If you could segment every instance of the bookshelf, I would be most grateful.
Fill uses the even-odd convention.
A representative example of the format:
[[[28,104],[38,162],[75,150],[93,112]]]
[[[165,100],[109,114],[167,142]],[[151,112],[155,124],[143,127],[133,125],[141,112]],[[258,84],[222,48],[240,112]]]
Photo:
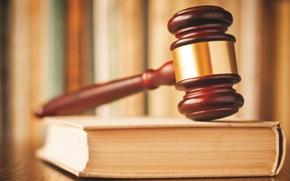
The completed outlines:
[[[236,49],[238,66],[243,80],[237,88],[246,99],[246,109],[238,113],[236,117],[260,118],[281,121],[285,128],[289,129],[289,69],[289,36],[290,2],[281,0],[277,1],[266,0],[262,1],[242,0],[238,1],[226,0],[191,0],[169,1],[165,0],[135,1],[126,0],[122,5],[118,0],[98,1],[87,0],[83,5],[86,13],[82,13],[75,6],[77,15],[83,18],[84,28],[87,36],[77,40],[72,51],[76,50],[76,46],[81,46],[82,52],[77,54],[78,60],[84,61],[82,66],[74,68],[77,73],[76,77],[68,76],[79,80],[74,87],[78,88],[86,84],[119,78],[141,72],[145,69],[158,67],[171,58],[169,48],[173,38],[167,31],[167,21],[176,11],[186,7],[204,4],[220,5],[234,14],[234,24],[228,31],[237,37]],[[0,66],[1,70],[0,98],[1,132],[8,132],[16,138],[32,137],[38,139],[40,130],[32,113],[40,105],[50,98],[60,94],[67,90],[66,70],[68,66],[66,63],[69,46],[65,45],[69,42],[65,37],[70,34],[65,20],[68,16],[68,6],[67,1],[47,0],[42,1],[32,0],[24,1],[20,0],[0,1],[1,16],[0,20],[1,32]],[[107,115],[134,115],[167,116],[177,117],[183,116],[177,112],[176,105],[183,95],[172,86],[145,95],[141,94],[110,106],[109,110],[103,112]],[[120,40],[128,42],[128,46],[120,45]],[[103,32],[110,33],[115,36],[107,40],[109,35]],[[123,51],[126,46],[129,51]],[[78,3],[76,0],[69,3]],[[102,42],[105,46],[101,49]]]

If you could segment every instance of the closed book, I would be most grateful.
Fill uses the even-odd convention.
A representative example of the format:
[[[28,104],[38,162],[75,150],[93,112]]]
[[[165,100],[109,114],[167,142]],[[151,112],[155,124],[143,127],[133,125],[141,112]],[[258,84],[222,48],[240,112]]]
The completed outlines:
[[[109,118],[87,117],[56,117],[46,119],[47,135],[44,146],[36,153],[42,159],[58,166],[77,176],[84,177],[125,178],[179,178],[202,177],[232,177],[255,176],[272,176],[278,174],[282,166],[285,154],[285,137],[281,128],[278,122],[244,121],[230,121],[196,122],[185,119],[138,117],[132,118]]]

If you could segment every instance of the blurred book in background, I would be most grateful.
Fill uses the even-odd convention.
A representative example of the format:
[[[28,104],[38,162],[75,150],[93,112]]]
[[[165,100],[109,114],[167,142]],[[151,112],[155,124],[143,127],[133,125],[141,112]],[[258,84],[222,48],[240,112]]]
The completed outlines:
[[[22,92],[22,87],[27,87],[26,102],[22,102],[16,99],[14,103],[16,105],[21,102],[21,107],[13,113],[15,123],[18,124],[14,125],[20,129],[16,132],[26,130],[26,131],[31,130],[31,137],[36,141],[38,137],[40,131],[38,122],[34,121],[36,120],[33,115],[33,110],[37,109],[38,105],[45,101],[49,99],[48,95],[51,90],[49,84],[52,77],[50,74],[49,62],[50,62],[49,56],[50,54],[49,50],[50,40],[49,31],[50,33],[51,7],[51,1],[45,0],[46,1],[30,0],[26,3],[27,8],[25,12],[27,15],[27,32],[21,36],[28,36],[27,50],[23,49],[23,51],[29,51],[22,53],[27,53],[26,56],[27,60],[23,62],[22,57],[15,56],[15,63],[13,67],[18,67],[26,77],[25,81],[20,79],[24,77],[15,77],[16,80],[21,81],[14,85],[19,88],[14,91],[14,94],[23,97]],[[24,112],[21,114],[26,114],[30,120],[26,125],[29,129],[24,129],[16,125],[25,123],[20,116],[18,112],[22,110]],[[15,33],[19,33],[20,36],[23,33],[20,27],[20,29],[14,29]],[[18,44],[17,39],[15,39],[15,44]],[[23,76],[21,75],[17,75],[17,71],[15,76]],[[21,26],[21,22],[17,25]],[[22,106],[26,106],[24,110]],[[18,10],[15,10],[16,15]],[[18,48],[24,48],[23,46]]]
[[[8,62],[9,58],[9,38],[8,38],[10,34],[9,30],[10,20],[10,14],[9,10],[11,3],[8,1],[0,1],[0,54],[0,131],[4,134],[8,133],[9,124],[7,120],[9,119],[9,111],[8,104],[9,98],[8,100],[9,94],[9,66]]]
[[[85,1],[79,0],[70,0],[66,1],[65,28],[65,72],[66,83],[65,81],[66,92],[71,92],[76,91],[88,84],[92,83],[93,73],[92,69],[93,65],[93,58],[92,54],[93,42],[91,41],[93,38],[92,27],[92,1],[86,0]]]
[[[167,61],[171,59],[170,45],[174,40],[174,36],[168,32],[167,23],[172,16],[179,10],[185,6],[180,7],[181,1],[169,2],[165,0],[157,1],[151,0],[153,1],[149,1],[148,10],[148,67],[152,68],[156,68],[160,66]],[[182,100],[181,97],[184,93],[182,91],[178,91],[173,87],[164,86],[152,91],[148,92],[148,115],[153,116],[163,117],[170,116],[179,116],[177,108],[178,101]]]
[[[30,113],[34,104],[35,103],[30,102],[31,95],[35,98],[39,99],[38,95],[40,90],[35,85],[34,90],[38,90],[37,94],[30,94],[32,93],[30,89],[33,84],[32,75],[31,77],[32,67],[32,58],[34,54],[31,49],[32,49],[30,42],[33,43],[30,39],[32,36],[31,25],[31,17],[32,13],[30,10],[30,1],[15,0],[11,2],[9,18],[10,22],[9,43],[9,60],[6,62],[8,63],[9,79],[10,84],[8,88],[9,90],[9,96],[8,105],[8,109],[9,119],[3,121],[7,121],[11,127],[10,134],[18,138],[24,138],[24,135],[28,135],[29,129],[33,129],[32,126],[31,117]],[[38,78],[44,79],[44,75],[37,75]],[[38,34],[34,34],[33,37],[37,38]],[[39,49],[36,50],[39,52]]]
[[[110,0],[106,1],[94,1],[94,35],[95,71],[94,69],[95,77],[95,81],[98,83],[106,81],[118,79],[134,75],[139,74],[145,70],[145,55],[146,51],[145,42],[145,29],[146,25],[145,18],[145,1],[141,0],[125,0],[121,1],[117,0]],[[116,115],[123,116],[135,116],[144,114],[145,108],[144,93],[139,93],[139,94],[131,96],[122,100],[97,108],[97,115],[104,116]]]
[[[65,2],[61,0],[50,0],[50,19],[49,24],[50,22],[49,31],[49,50],[48,48],[49,54],[49,63],[48,67],[50,76],[50,82],[48,83],[49,87],[48,98],[52,98],[64,92],[65,88],[65,82],[64,71],[65,61],[64,63],[65,57],[65,36],[64,38],[65,32],[65,18],[64,20],[66,6]]]
[[[290,26],[289,22],[290,16],[290,1],[280,1],[276,3],[275,9],[277,21],[275,35],[275,56],[273,60],[275,67],[275,73],[273,81],[275,85],[274,86],[274,101],[275,101],[273,105],[268,105],[268,107],[272,107],[272,111],[275,111],[274,114],[275,119],[282,121],[286,130],[286,133],[290,133],[290,120],[289,122],[290,114],[290,110],[289,112],[290,106]],[[272,68],[274,67],[269,67]]]
[[[88,0],[84,1],[76,0],[47,0],[41,1],[31,0],[27,1],[11,0],[8,6],[1,6],[1,25],[7,25],[6,29],[1,29],[1,36],[8,39],[1,39],[0,61],[1,73],[1,114],[2,120],[1,125],[11,125],[16,136],[21,138],[28,133],[34,135],[35,129],[33,112],[38,106],[54,96],[70,91],[76,90],[93,82],[102,82],[121,78],[141,73],[148,68],[157,68],[166,61],[171,59],[170,44],[174,41],[174,37],[167,31],[167,23],[174,13],[186,7],[209,4],[221,6],[233,14],[234,22],[228,32],[236,37],[236,53],[239,72],[242,78],[242,82],[236,86],[245,99],[245,106],[233,117],[269,120],[276,120],[288,125],[289,111],[289,55],[289,27],[290,1],[252,0],[185,0],[173,1],[161,0],[155,1],[135,0]],[[178,91],[173,87],[163,87],[145,94],[141,93],[107,105],[97,108],[97,115],[134,116],[146,115],[153,116],[179,117],[177,105],[184,93]],[[10,20],[5,23],[5,18]]]

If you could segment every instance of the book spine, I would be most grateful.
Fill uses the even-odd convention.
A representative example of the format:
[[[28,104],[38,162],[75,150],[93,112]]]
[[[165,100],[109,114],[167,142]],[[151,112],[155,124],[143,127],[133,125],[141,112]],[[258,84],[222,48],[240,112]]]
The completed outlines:
[[[82,19],[84,20],[84,24],[82,28],[82,39],[81,46],[83,54],[84,62],[83,61],[84,64],[82,72],[84,73],[83,77],[83,84],[87,85],[95,83],[94,82],[94,47],[93,49],[94,44],[93,42],[94,38],[93,33],[94,33],[94,29],[93,24],[94,24],[93,13],[93,1],[91,0],[90,0],[81,1],[84,3],[84,7],[85,11],[84,11]]]
[[[28,113],[29,115],[28,126],[25,130],[29,132],[28,135],[30,139],[35,145],[40,143],[41,137],[41,124],[33,114],[34,110],[36,110],[41,104],[45,102],[49,99],[50,89],[49,83],[50,83],[52,78],[49,71],[50,61],[49,57],[50,55],[50,41],[49,37],[50,33],[51,17],[51,11],[50,11],[52,7],[51,0],[45,0],[41,1],[35,0],[29,0],[29,11],[28,9],[29,20],[28,27],[29,25],[29,30],[28,34],[30,34],[29,39],[29,44],[30,50],[29,59],[26,63],[29,67],[30,71],[29,80],[28,86],[29,84],[29,101],[26,106],[29,108]]]
[[[83,64],[81,72],[83,72],[82,79],[82,85],[90,85],[94,83],[94,35],[94,31],[93,6],[93,2],[95,1],[89,0],[83,0],[82,2],[84,5],[84,13],[82,13],[82,17],[81,18],[84,22],[83,21],[83,26],[81,28],[82,35],[80,36],[82,37],[81,42],[81,49],[83,60]],[[92,108],[88,110],[83,113],[88,114],[92,115],[95,114],[95,108]]]
[[[65,47],[64,42],[65,40],[64,35],[65,25],[64,27],[65,13],[65,2],[62,0],[50,0],[51,4],[51,8],[49,8],[49,9],[51,16],[49,30],[49,40],[50,38],[49,47],[49,64],[47,68],[49,72],[50,77],[49,82],[49,93],[48,97],[51,98],[62,94],[64,91],[65,82],[64,79],[65,74],[64,73],[64,58]]]
[[[109,10],[109,0],[107,1],[94,1],[93,4],[93,13],[94,25],[93,23],[94,29],[94,79],[96,83],[101,82],[108,81],[110,80],[109,67],[109,51],[108,30],[108,26],[109,20],[108,22]],[[96,114],[103,116],[110,115],[111,109],[111,105],[103,105],[105,106],[98,107],[96,110]],[[114,54],[117,53],[110,50],[111,54]]]
[[[10,33],[9,29],[10,25],[10,8],[11,4],[10,1],[1,1],[0,4],[0,27],[2,27],[0,33],[0,132],[4,134],[7,133],[9,128],[10,128],[9,121],[9,71],[8,73],[9,67],[9,45],[8,47]]]
[[[261,8],[261,1],[254,1],[246,0],[241,2],[241,22],[240,20],[241,28],[241,32],[240,37],[237,37],[239,41],[240,47],[240,60],[237,61],[238,65],[239,73],[243,80],[238,84],[238,89],[243,96],[245,100],[245,105],[239,110],[238,116],[241,117],[251,119],[257,119],[260,117],[259,112],[259,102],[261,101],[261,97],[259,95],[261,86],[260,81],[262,77],[260,66],[262,62],[261,36],[260,35],[261,28],[260,23],[262,19]]]
[[[171,55],[170,46],[173,41],[174,41],[174,37],[168,32],[167,27],[167,23],[171,16],[179,10],[175,3],[175,2],[160,0],[159,1],[151,0],[148,7],[148,67],[152,68],[161,66],[165,62],[172,59]],[[148,115],[151,116],[180,116],[180,115],[177,109],[178,101],[182,100],[183,92],[175,90],[174,85],[169,87],[160,87],[156,90],[148,92]]]
[[[97,83],[111,80],[133,75],[138,74],[144,70],[144,41],[143,14],[144,16],[143,7],[143,1],[141,0],[136,1],[132,0],[119,1],[113,0],[107,1],[98,1],[94,2],[94,38],[95,56],[94,60],[95,70],[95,80]],[[127,116],[140,115],[144,114],[144,94],[139,94],[101,107],[97,109],[97,114],[102,116],[117,115]]]
[[[73,0],[67,1],[66,28],[66,55],[65,59],[66,59],[65,63],[66,67],[66,91],[69,92],[76,91],[82,87],[83,74],[82,69],[83,71],[83,61],[84,63],[82,44],[82,28],[84,24],[83,14],[85,13],[84,4],[81,0]]]
[[[10,99],[9,112],[10,117],[9,120],[13,129],[12,135],[16,138],[26,138],[28,127],[29,129],[30,113],[30,75],[31,69],[30,62],[30,58],[29,54],[31,50],[29,46],[30,44],[30,31],[29,22],[30,24],[29,13],[30,1],[13,0],[11,10],[11,39],[10,41],[11,45],[9,49],[10,58],[9,63],[9,77],[10,81],[9,90],[10,93],[9,98]]]
[[[144,26],[144,13],[145,9],[143,8],[144,2],[143,0],[126,0],[118,2],[118,6],[120,13],[120,23],[118,24],[119,28],[119,47],[122,48],[119,59],[113,61],[118,62],[120,71],[118,77],[125,77],[134,75],[139,74],[144,71],[145,67],[145,49],[144,45],[145,39]],[[139,116],[144,115],[145,109],[145,100],[144,93],[139,93],[139,94],[131,96],[120,101],[120,115],[129,116]]]
[[[290,63],[289,59],[290,55],[290,27],[289,23],[290,13],[290,1],[275,1],[275,7],[276,17],[275,22],[277,22],[275,29],[276,29],[275,36],[275,50],[276,54],[275,55],[274,61],[276,64],[275,71],[274,87],[274,104],[268,107],[274,107],[274,119],[281,121],[286,133],[290,134],[290,121],[289,123],[290,113],[289,109],[290,105],[290,94],[289,96],[290,88],[290,83],[289,79],[290,75]]]

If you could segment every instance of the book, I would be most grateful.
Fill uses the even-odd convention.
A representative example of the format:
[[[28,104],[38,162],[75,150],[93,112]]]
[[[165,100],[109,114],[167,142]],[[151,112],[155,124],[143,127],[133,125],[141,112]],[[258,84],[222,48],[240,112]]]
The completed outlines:
[[[290,133],[290,124],[288,119],[290,115],[289,109],[290,105],[290,97],[289,93],[290,89],[290,83],[289,79],[290,75],[290,64],[289,60],[290,54],[290,42],[288,41],[290,37],[290,24],[286,22],[289,17],[290,19],[290,1],[274,2],[277,3],[275,7],[277,14],[276,18],[277,22],[275,43],[273,47],[276,49],[275,62],[276,67],[275,68],[275,74],[273,82],[274,94],[272,98],[274,101],[273,106],[274,104],[274,117],[280,120],[285,129],[285,133]],[[269,66],[269,72],[271,72],[271,68],[274,66]],[[269,106],[267,110],[271,110]]]
[[[96,83],[100,83],[139,74],[145,70],[145,35],[146,29],[144,1],[142,0],[124,0],[122,1],[112,0],[106,1],[93,1],[94,27],[94,75]],[[100,116],[137,116],[144,115],[145,111],[145,98],[144,93],[140,93],[96,108],[96,114]]]
[[[119,61],[113,60],[117,64],[119,71],[118,77],[126,77],[139,74],[145,71],[145,64],[146,36],[146,23],[144,22],[146,9],[144,6],[147,4],[142,0],[122,0],[117,3],[119,13],[118,14],[119,18],[118,31],[118,42],[120,49],[118,60]],[[119,108],[120,112],[119,115],[124,116],[141,116],[145,114],[145,93],[138,93],[140,94],[133,95],[119,101]],[[124,42],[126,44],[124,47]]]
[[[66,86],[66,91],[71,92],[75,91],[79,89],[83,86],[82,83],[83,74],[82,70],[84,60],[82,54],[82,49],[81,45],[82,37],[82,29],[84,21],[83,17],[84,9],[84,4],[79,0],[73,0],[67,2],[66,7],[66,25],[65,40],[66,40],[65,44],[66,48],[65,61]]]
[[[0,26],[3,27],[0,32],[0,60],[1,58],[0,65],[0,132],[3,133],[8,133],[9,123],[8,119],[9,117],[9,108],[8,104],[10,99],[9,98],[9,70],[8,72],[9,64],[9,41],[8,37],[10,36],[9,26],[10,26],[9,16],[10,18],[9,9],[11,5],[11,2],[7,1],[1,1],[0,4]]]
[[[170,48],[171,43],[174,42],[174,36],[168,32],[167,27],[168,20],[179,10],[185,7],[180,7],[180,1],[176,2],[170,1],[157,1],[151,0],[148,5],[148,48],[147,46],[148,52],[148,67],[153,68],[158,67],[167,61],[172,59]],[[165,117],[169,116],[172,117],[180,117],[177,107],[178,104],[184,95],[184,91],[177,91],[174,86],[163,86],[153,91],[148,92],[148,116]],[[162,106],[160,106],[160,102],[162,102]]]
[[[49,60],[47,69],[48,69],[50,77],[48,85],[49,94],[48,97],[51,98],[58,96],[64,93],[65,89],[65,53],[65,17],[66,13],[65,11],[66,5],[64,1],[56,0],[50,0],[50,6],[49,11],[51,17],[49,21],[49,40],[48,44],[49,48]]]
[[[47,135],[44,146],[37,152],[38,157],[44,160],[56,165],[73,174],[80,177],[128,178],[177,178],[200,177],[229,177],[252,176],[272,176],[278,174],[283,164],[286,143],[284,134],[278,122],[244,121],[229,121],[197,122],[181,118],[164,118],[136,117],[122,118],[74,117],[62,117],[46,118]]]
[[[85,9],[83,14],[84,26],[82,30],[83,37],[80,45],[82,49],[83,53],[83,57],[85,61],[82,63],[84,64],[82,68],[83,68],[82,72],[84,72],[83,79],[83,85],[89,85],[94,83],[94,37],[94,33],[93,4],[93,0],[84,0],[86,1],[82,1],[84,8]]]
[[[261,117],[260,112],[260,105],[261,100],[265,100],[267,96],[260,96],[264,91],[264,89],[261,89],[261,81],[264,77],[261,70],[261,65],[262,67],[264,61],[263,52],[262,40],[264,40],[262,32],[263,28],[261,23],[263,18],[262,9],[263,9],[262,2],[255,2],[251,1],[247,2],[243,1],[240,6],[240,37],[237,37],[240,45],[240,56],[237,61],[239,74],[242,78],[243,81],[237,84],[238,90],[243,96],[246,103],[239,111],[238,114],[239,117],[253,118],[256,119]],[[248,15],[251,14],[251,16]]]
[[[9,55],[9,61],[7,60],[8,67],[7,68],[9,84],[6,84],[8,90],[8,94],[6,94],[8,101],[6,107],[6,114],[8,115],[9,125],[12,128],[11,135],[13,138],[22,139],[31,133],[27,131],[31,126],[31,118],[30,113],[32,105],[31,103],[30,96],[34,94],[30,91],[32,86],[31,84],[32,82],[30,74],[32,66],[31,62],[32,56],[32,49],[31,44],[35,43],[29,34],[32,34],[32,27],[30,27],[30,20],[32,11],[32,7],[30,5],[30,1],[21,1],[17,0],[10,4],[11,10],[9,16],[10,16],[9,35],[10,46],[8,51]],[[36,37],[35,33],[33,37]]]
[[[93,83],[93,74],[92,70],[93,64],[93,56],[92,58],[93,50],[93,41],[92,43],[93,35],[93,29],[92,25],[93,21],[92,5],[92,1],[88,0],[84,1],[78,0],[72,0],[66,2],[65,6],[66,10],[65,19],[66,24],[65,29],[65,60],[66,90],[67,92],[71,92],[76,91],[88,84]]]
[[[93,25],[94,33],[93,31],[94,42],[93,40],[94,54],[94,80],[97,82],[103,82],[108,81],[112,78],[109,70],[111,62],[110,64],[109,51],[112,55],[116,55],[117,53],[111,44],[115,41],[108,41],[109,35],[108,37],[109,29],[109,22],[111,22],[109,18],[109,14],[111,14],[109,7],[110,7],[109,1],[96,1],[94,2],[93,3],[93,19],[95,23]],[[110,115],[112,111],[111,110],[112,107],[110,103],[110,105],[105,105],[100,107],[96,109],[96,114],[101,115]],[[109,47],[111,47],[111,50],[109,50]],[[116,29],[112,28],[112,30]],[[114,12],[113,10],[112,13]]]
[[[52,16],[53,2],[50,0],[36,1],[38,0],[30,0],[25,4],[14,3],[21,9],[21,6],[28,6],[24,9],[28,16],[26,22],[22,21],[18,23],[21,28],[24,24],[29,27],[20,36],[27,36],[28,40],[26,43],[20,46],[28,46],[21,51],[28,51],[27,55],[27,59],[20,68],[23,73],[14,78],[19,79],[17,83],[20,84],[18,90],[19,98],[14,100],[17,105],[22,99],[26,101],[21,103],[21,107],[24,103],[27,109],[20,108],[13,114],[17,115],[15,121],[22,125],[18,129],[24,131],[23,135],[19,135],[20,138],[24,140],[26,134],[33,145],[39,144],[43,136],[40,130],[41,125],[37,120],[33,113],[41,104],[49,100],[52,91],[51,87],[51,83],[54,78],[51,71],[51,56],[50,50],[51,36]],[[17,120],[20,119],[19,114],[20,110],[27,114],[27,118],[22,115],[21,121]],[[18,61],[22,62],[24,57],[19,57]],[[17,15],[21,17],[21,14]],[[20,41],[17,38],[16,41]],[[24,80],[25,75],[27,76]]]

